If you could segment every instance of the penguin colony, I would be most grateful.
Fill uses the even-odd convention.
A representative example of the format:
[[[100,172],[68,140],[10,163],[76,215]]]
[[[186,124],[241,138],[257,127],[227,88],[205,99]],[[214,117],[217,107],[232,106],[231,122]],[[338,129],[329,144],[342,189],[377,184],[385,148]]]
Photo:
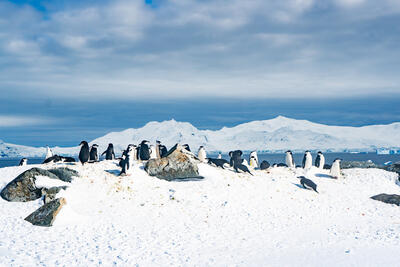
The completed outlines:
[[[154,146],[148,140],[142,140],[139,145],[129,144],[126,150],[123,150],[120,158],[116,158],[113,145],[111,142],[101,156],[105,156],[105,160],[111,160],[118,159],[121,170],[120,175],[131,175],[135,162],[142,161],[146,161],[152,159],[157,159],[165,157],[168,153],[167,147],[157,140]],[[204,146],[200,146],[197,153],[197,158],[200,162],[207,163],[213,166],[224,169],[230,168],[236,172],[252,175],[252,171],[257,170],[267,170],[271,168],[270,163],[265,160],[259,163],[257,151],[252,151],[249,156],[249,160],[242,158],[243,154],[242,150],[235,150],[228,153],[229,157],[229,161],[223,158],[220,152],[216,158],[210,158],[208,157]],[[79,162],[83,165],[99,161],[98,144],[89,145],[87,141],[80,142]],[[342,177],[340,165],[341,159],[335,159],[331,166],[325,164],[325,158],[322,152],[318,151],[314,166],[320,169],[330,167],[330,176],[336,180]],[[54,155],[50,147],[46,146],[46,157],[43,163],[68,162],[75,162],[75,158]],[[292,152],[289,150],[285,152],[285,163],[273,164],[272,167],[286,167],[292,169],[300,166],[296,166]],[[313,165],[311,151],[306,151],[304,155],[301,167],[303,168],[306,175]],[[305,189],[313,190],[318,193],[316,184],[305,176],[300,176],[300,184]],[[18,166],[27,165],[28,159],[23,157]],[[191,153],[189,144],[184,144],[183,148]]]

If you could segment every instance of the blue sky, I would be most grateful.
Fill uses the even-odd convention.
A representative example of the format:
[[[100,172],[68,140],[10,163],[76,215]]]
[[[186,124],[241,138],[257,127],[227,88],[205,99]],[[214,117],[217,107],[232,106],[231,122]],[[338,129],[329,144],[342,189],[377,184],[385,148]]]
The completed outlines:
[[[75,145],[83,139],[89,140],[114,130],[143,126],[149,120],[177,119],[192,122],[196,127],[214,129],[256,119],[267,119],[280,115],[330,124],[355,126],[400,121],[400,74],[400,2],[395,0],[301,0],[273,1],[265,0],[243,1],[239,0],[221,1],[162,0],[144,1],[23,1],[0,1],[0,140],[29,145]]]

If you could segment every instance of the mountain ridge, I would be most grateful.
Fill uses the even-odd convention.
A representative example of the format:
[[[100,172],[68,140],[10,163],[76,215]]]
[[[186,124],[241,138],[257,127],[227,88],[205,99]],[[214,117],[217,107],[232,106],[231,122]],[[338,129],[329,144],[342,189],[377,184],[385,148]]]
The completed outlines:
[[[272,119],[247,122],[231,127],[223,127],[218,130],[199,129],[188,122],[181,122],[174,119],[163,121],[150,121],[140,128],[130,128],[117,132],[111,132],[90,142],[91,144],[96,143],[100,146],[99,152],[104,151],[109,143],[114,143],[116,155],[120,153],[130,143],[136,144],[145,139],[154,144],[157,139],[169,147],[177,143],[188,143],[195,152],[201,144],[210,152],[226,152],[237,148],[246,151],[255,150],[269,152],[282,152],[289,149],[294,151],[317,150],[336,152],[355,151],[372,151],[382,147],[400,147],[396,140],[400,140],[400,121],[385,125],[381,124],[356,127],[348,126],[337,126],[320,124],[306,120],[298,120],[282,116],[278,116]],[[41,148],[17,145],[0,142],[0,157],[41,156],[45,155],[45,148]],[[53,151],[58,154],[75,155],[79,153],[79,147],[54,147]]]

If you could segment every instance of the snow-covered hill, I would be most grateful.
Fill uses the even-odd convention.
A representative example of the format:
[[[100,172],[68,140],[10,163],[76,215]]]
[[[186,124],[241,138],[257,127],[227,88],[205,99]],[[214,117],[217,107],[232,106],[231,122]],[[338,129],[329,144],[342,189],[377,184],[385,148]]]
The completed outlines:
[[[306,175],[318,185],[319,194],[301,187],[297,176],[305,174],[303,169],[271,168],[269,172],[257,170],[253,172],[254,176],[236,173],[229,169],[223,170],[199,163],[199,170],[204,179],[175,182],[168,182],[147,175],[141,163],[136,164],[132,176],[118,176],[120,169],[116,161],[103,161],[83,166],[79,164],[56,164],[57,168],[65,166],[77,170],[80,174],[63,194],[67,203],[58,216],[53,227],[49,228],[32,225],[23,219],[43,204],[41,200],[23,203],[7,202],[0,198],[1,217],[0,266],[259,266],[399,266],[400,228],[399,207],[370,199],[374,195],[382,193],[400,194],[400,188],[395,182],[397,174],[375,169],[352,169],[344,170],[345,179],[329,179],[329,171],[312,168]],[[22,172],[32,167],[53,168],[54,164],[0,168],[0,189]]]
[[[313,150],[319,150],[336,152],[349,151],[371,151],[381,147],[400,147],[400,122],[387,125],[378,125],[359,127],[330,126],[303,120],[297,120],[279,116],[271,120],[257,121],[241,124],[231,128],[225,127],[219,130],[200,130],[189,123],[172,120],[160,122],[149,122],[144,127],[136,129],[129,129],[119,132],[112,132],[91,142],[99,144],[102,151],[106,149],[108,143],[113,143],[117,153],[131,143],[136,144],[145,139],[154,143],[157,139],[169,147],[177,143],[188,143],[195,151],[201,145],[205,146],[208,151],[220,151],[225,152],[235,149],[280,152],[289,149],[296,151]],[[8,156],[33,154],[38,155],[43,155],[44,149],[21,147],[13,145],[0,143],[0,154]],[[80,151],[78,147],[72,148],[55,148],[56,153],[67,154],[76,154]]]

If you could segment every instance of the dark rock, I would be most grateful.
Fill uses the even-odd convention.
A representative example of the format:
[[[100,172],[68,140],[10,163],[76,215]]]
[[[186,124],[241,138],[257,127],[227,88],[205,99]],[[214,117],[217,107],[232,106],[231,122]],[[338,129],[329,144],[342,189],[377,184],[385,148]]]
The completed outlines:
[[[199,175],[197,163],[195,158],[193,154],[184,149],[181,145],[177,144],[172,148],[164,158],[158,159],[151,159],[146,163],[145,168],[146,172],[151,176],[155,176],[160,179],[163,179],[169,181],[177,179],[196,178],[204,178]]]
[[[278,162],[277,167],[289,167],[285,164],[283,163],[279,163]]]
[[[390,204],[394,204],[400,206],[400,195],[391,194],[393,195],[385,194],[381,194],[377,195],[370,198],[372,199],[386,203]]]
[[[341,169],[359,168],[379,168],[380,166],[375,164],[371,161],[342,161],[340,165],[341,165]]]
[[[54,169],[49,169],[48,171],[54,174],[61,180],[65,182],[70,182],[72,181],[72,177],[75,176],[75,177],[79,176],[79,173],[77,171],[67,168],[56,168]]]
[[[61,209],[66,203],[66,202],[65,198],[61,198],[54,200],[44,205],[25,218],[25,220],[33,224],[34,225],[41,226],[45,226],[47,227],[52,226],[57,216]]]
[[[398,173],[399,175],[400,173],[400,163],[394,163],[394,164],[387,166],[384,167],[385,170]]]
[[[42,188],[42,195],[44,198],[44,202],[45,204],[50,202],[56,199],[56,195],[62,190],[66,190],[67,188],[67,186],[60,186],[60,187]]]
[[[6,185],[6,187],[1,191],[0,196],[5,200],[15,202],[24,202],[39,199],[42,195],[41,189],[36,187],[35,183],[36,179],[36,176],[46,176],[53,179],[60,179],[56,175],[46,170],[38,168],[33,168],[26,171],[21,174],[16,178]]]

